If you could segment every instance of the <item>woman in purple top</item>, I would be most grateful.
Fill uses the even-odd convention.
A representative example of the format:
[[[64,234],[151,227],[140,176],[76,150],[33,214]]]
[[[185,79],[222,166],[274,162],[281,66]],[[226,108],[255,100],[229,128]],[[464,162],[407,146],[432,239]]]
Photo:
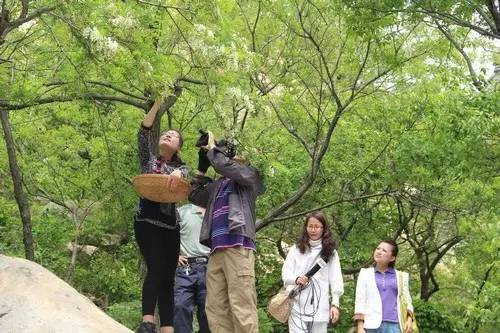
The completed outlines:
[[[411,297],[409,291],[408,273],[404,272],[399,272],[394,268],[396,259],[398,252],[398,245],[392,240],[384,240],[376,248],[373,255],[374,263],[373,267],[361,269],[358,279],[356,288],[355,305],[355,319],[357,322],[357,333],[412,333],[413,310]],[[407,303],[407,313],[404,314],[400,313],[400,293]],[[400,278],[402,278],[402,290],[398,287]],[[403,316],[407,317],[405,327],[403,327]]]
[[[180,248],[180,238],[179,217],[174,203],[161,203],[141,198],[138,211],[135,217],[134,227],[136,240],[147,267],[147,271],[142,290],[142,309],[143,321],[135,333],[157,333],[154,321],[155,308],[157,304],[160,320],[160,333],[168,333],[173,332],[174,288],[175,275]],[[160,101],[156,101],[142,122],[138,137],[138,145],[141,173],[148,173],[165,174],[174,177],[186,177],[188,172],[186,167],[179,157],[179,152],[182,146],[183,140],[181,134],[175,130],[167,130],[160,135],[159,142],[153,142],[151,128],[161,105]],[[157,143],[159,148],[159,155],[153,154],[153,148]]]

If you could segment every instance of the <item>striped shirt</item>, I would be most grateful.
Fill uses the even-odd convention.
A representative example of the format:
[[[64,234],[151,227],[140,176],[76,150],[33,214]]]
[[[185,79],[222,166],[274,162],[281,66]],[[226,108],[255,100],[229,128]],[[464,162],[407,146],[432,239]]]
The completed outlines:
[[[229,196],[233,191],[233,181],[226,177],[221,184],[215,199],[212,218],[211,233],[211,253],[218,249],[221,249],[242,246],[245,248],[250,249],[255,251],[255,244],[253,240],[242,235],[229,233]]]

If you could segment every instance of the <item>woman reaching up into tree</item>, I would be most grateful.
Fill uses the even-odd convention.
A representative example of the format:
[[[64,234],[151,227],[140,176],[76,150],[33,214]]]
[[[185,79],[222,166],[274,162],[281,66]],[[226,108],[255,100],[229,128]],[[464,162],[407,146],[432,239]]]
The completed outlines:
[[[156,333],[154,316],[155,308],[158,303],[160,329],[160,333],[168,333],[173,332],[174,288],[175,273],[180,249],[180,238],[179,219],[175,203],[161,203],[141,198],[138,211],[135,217],[134,227],[136,240],[147,267],[147,271],[142,290],[142,308],[143,320],[136,333]],[[139,131],[138,140],[141,173],[152,173],[169,175],[173,177],[187,177],[188,170],[180,158],[179,153],[183,143],[182,133],[171,129],[162,133],[158,143],[152,142],[152,133],[151,129],[162,101],[156,101],[143,120]],[[153,144],[159,144],[159,156],[153,155]]]

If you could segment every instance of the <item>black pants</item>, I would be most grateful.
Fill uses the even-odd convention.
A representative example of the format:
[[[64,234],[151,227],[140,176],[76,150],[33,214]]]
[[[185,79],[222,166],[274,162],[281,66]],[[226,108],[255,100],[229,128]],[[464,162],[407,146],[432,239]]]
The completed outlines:
[[[173,326],[174,298],[174,287],[175,275],[180,248],[180,237],[179,228],[173,230],[165,229],[143,221],[135,221],[134,227],[136,240],[146,263],[147,269],[147,274],[144,281],[142,292],[142,311],[143,315],[154,315],[155,307],[157,303],[160,317],[160,326]]]

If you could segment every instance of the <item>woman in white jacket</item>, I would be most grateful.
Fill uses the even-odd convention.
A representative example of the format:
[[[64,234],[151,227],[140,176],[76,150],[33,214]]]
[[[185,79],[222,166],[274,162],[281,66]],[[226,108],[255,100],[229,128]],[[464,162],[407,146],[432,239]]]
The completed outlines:
[[[303,332],[314,333],[326,333],[329,320],[335,323],[339,318],[339,300],[343,292],[343,281],[339,259],[331,231],[324,214],[320,212],[314,212],[306,216],[304,225],[300,236],[297,242],[289,251],[282,269],[282,278],[286,288],[289,292],[295,288],[298,292],[294,299],[294,303],[289,320],[289,333]],[[319,262],[320,269],[310,278],[305,274]]]
[[[384,240],[376,248],[373,256],[375,263],[373,267],[361,269],[357,282],[355,300],[355,319],[357,323],[357,333],[412,333],[413,310],[412,301],[409,290],[409,274],[403,271],[401,275],[394,268],[396,259],[398,252],[398,245],[392,240]],[[407,308],[407,313],[403,314],[400,313],[400,292],[402,297],[406,300]],[[402,290],[398,289],[400,276],[403,277]],[[404,328],[402,315],[407,316],[406,326]]]

